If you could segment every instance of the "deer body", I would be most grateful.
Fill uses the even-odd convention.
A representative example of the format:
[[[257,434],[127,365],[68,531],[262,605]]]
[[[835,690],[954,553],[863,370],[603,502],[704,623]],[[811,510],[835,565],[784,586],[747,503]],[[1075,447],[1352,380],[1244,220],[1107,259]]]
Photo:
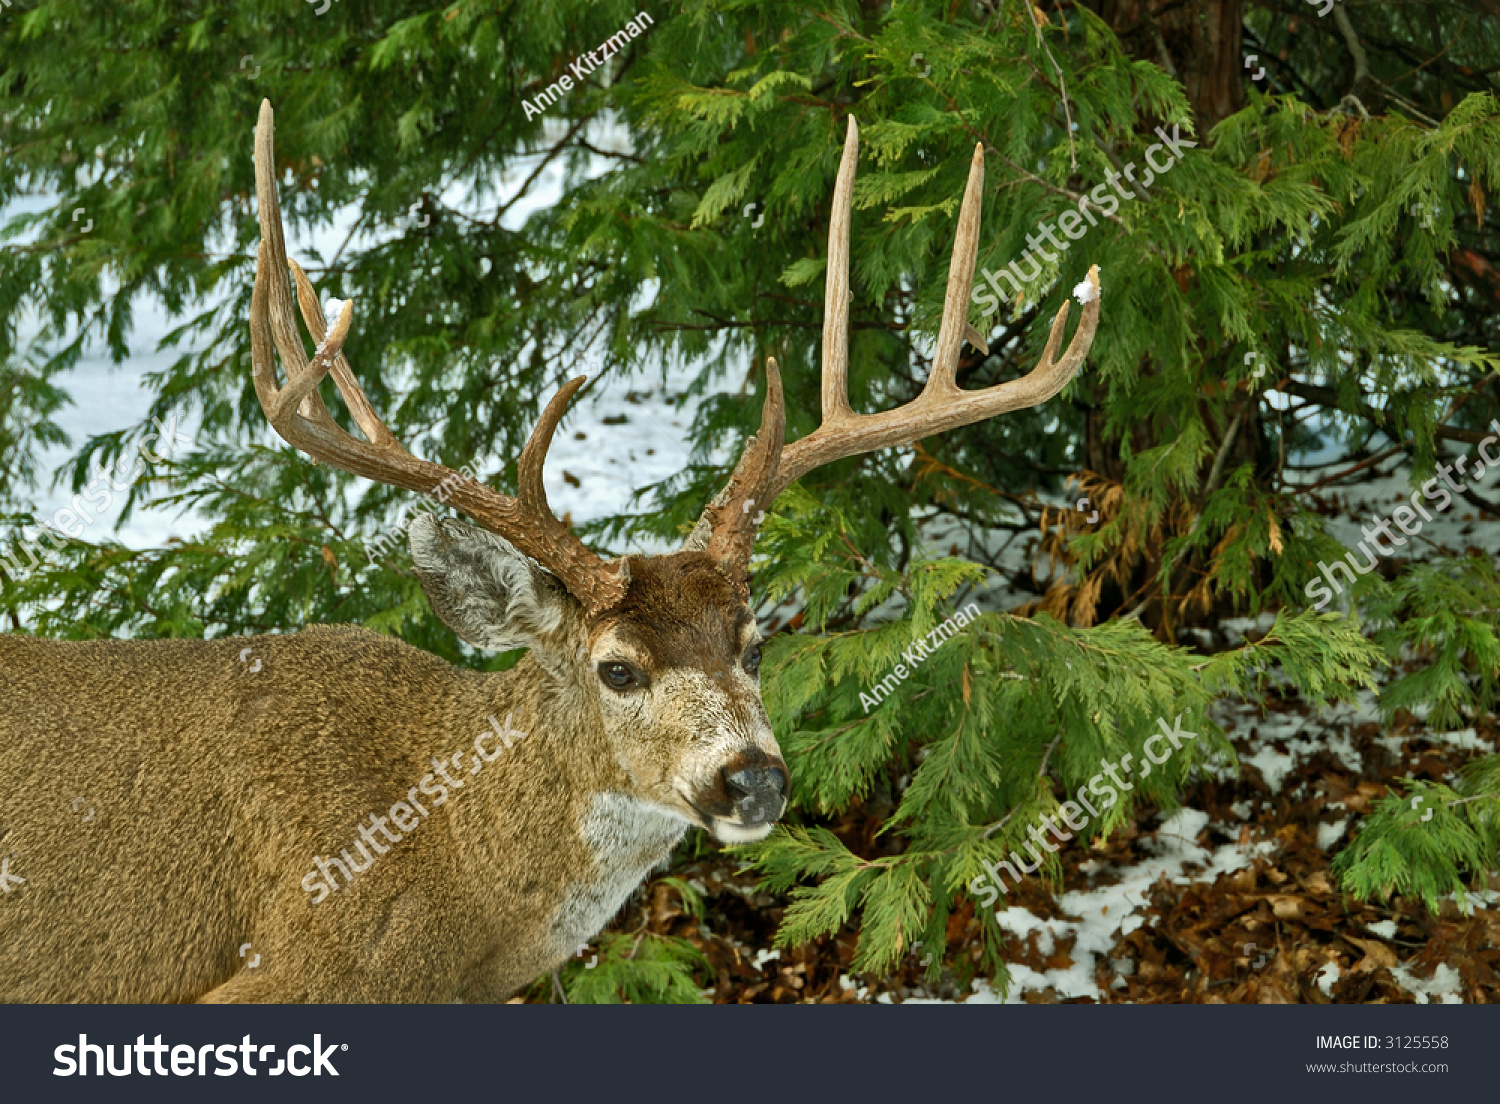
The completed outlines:
[[[626,770],[609,752],[596,719],[530,659],[498,676],[460,670],[397,641],[362,630],[314,628],[291,636],[216,641],[67,644],[0,637],[0,792],[7,794],[0,843],[26,884],[11,887],[0,913],[0,996],[13,1001],[434,1001],[502,999],[570,956],[608,921],[651,867],[666,861],[690,822],[630,796]],[[358,827],[402,800],[455,751],[462,753],[442,807],[418,788],[416,829],[364,846]],[[342,849],[368,868],[316,903],[300,883],[319,857],[336,858]],[[524,736],[473,775],[473,740],[509,713]],[[253,675],[237,655],[247,643],[263,666]],[[309,668],[340,673],[337,682],[301,678]],[[251,970],[236,950],[247,941],[261,962]],[[121,692],[112,698],[79,690],[112,686]],[[493,736],[480,745],[492,754],[503,746]]]
[[[362,628],[320,627],[281,637],[68,643],[0,636],[0,862],[0,1001],[470,1001],[503,999],[570,957],[599,931],[693,825],[728,843],[764,839],[787,804],[788,776],[759,695],[759,636],[749,606],[748,566],[757,526],[781,489],[816,466],[1037,404],[1057,393],[1081,367],[1098,320],[1098,283],[1067,354],[1057,360],[1068,308],[1058,311],[1042,361],[1028,376],[970,393],[955,384],[976,255],[983,158],[976,149],[960,214],[943,319],[927,384],[912,404],[876,415],[856,415],[847,402],[849,224],[858,134],[851,116],[833,201],[825,307],[822,427],[783,449],[784,405],[776,362],[768,361],[761,429],[678,553],[603,561],[549,511],[540,473],[551,436],[583,378],[568,382],[547,406],[518,461],[516,497],[409,454],[375,415],[341,350],[353,318],[349,302],[331,327],[305,274],[285,257],[275,180],[271,105],[262,103],[255,144],[261,238],[250,315],[255,391],[273,428],[309,456],[359,475],[420,492],[452,486],[447,501],[483,527],[422,514],[409,529],[413,565],[436,616],[474,647],[530,653],[505,674],[474,673]],[[334,421],[317,388],[331,377],[364,439]],[[291,285],[317,351],[309,358],[292,311]]]
[[[495,675],[461,669],[388,637],[361,629],[316,627],[293,635],[219,640],[69,643],[0,636],[0,793],[7,794],[0,844],[26,883],[7,892],[0,913],[0,998],[29,1001],[429,1001],[502,999],[568,958],[604,926],[653,866],[663,864],[694,819],[659,783],[696,776],[692,749],[705,751],[701,771],[711,776],[722,759],[713,744],[724,737],[753,748],[756,734],[776,753],[748,675],[737,693],[704,686],[685,740],[654,748],[651,740],[607,740],[600,699],[572,669],[587,659],[548,664],[529,654],[512,670]],[[685,622],[712,633],[717,609],[692,610],[691,570],[666,572]],[[412,830],[359,831],[400,801],[426,813],[405,813]],[[643,664],[670,679],[673,641],[668,637]],[[508,718],[515,735],[506,748],[491,718]],[[252,969],[236,951],[248,941],[261,963]],[[699,787],[699,805],[730,804]],[[726,663],[705,683],[734,681]],[[319,858],[335,889],[313,875]]]

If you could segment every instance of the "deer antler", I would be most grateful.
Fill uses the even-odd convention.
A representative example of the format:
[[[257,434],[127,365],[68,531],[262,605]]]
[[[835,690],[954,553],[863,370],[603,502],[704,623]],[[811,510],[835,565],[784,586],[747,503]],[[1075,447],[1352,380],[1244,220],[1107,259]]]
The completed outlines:
[[[854,414],[848,399],[849,237],[858,145],[857,124],[851,114],[834,192],[826,272],[821,387],[822,424],[816,431],[784,448],[778,457],[766,458],[753,438],[730,482],[704,513],[684,548],[730,547],[740,574],[748,567],[750,542],[719,531],[736,523],[731,495],[753,482],[752,472],[771,472],[761,483],[755,506],[764,510],[785,487],[815,468],[846,457],[900,445],[1009,412],[1035,406],[1056,395],[1074,377],[1086,358],[1098,323],[1100,294],[1097,265],[1086,276],[1094,292],[1084,307],[1080,324],[1062,359],[1058,359],[1070,306],[1066,301],[1056,314],[1040,363],[1025,377],[973,392],[960,389],[954,380],[964,337],[983,339],[967,325],[967,311],[977,256],[984,167],[982,145],[976,146],[958,219],[942,319],[931,372],[920,396],[900,408],[872,415]],[[761,438],[781,437],[780,425],[773,434],[766,429],[766,419],[781,410],[780,383],[773,361],[768,363],[768,393]]]
[[[353,303],[346,301],[331,331],[304,270],[287,259],[275,180],[274,113],[268,100],[262,100],[255,139],[255,166],[261,236],[250,313],[254,385],[265,415],[281,437],[314,460],[375,481],[427,494],[445,483],[453,489],[446,501],[548,569],[589,610],[605,609],[619,601],[628,585],[628,567],[623,559],[607,564],[587,547],[549,509],[542,478],[543,466],[554,432],[570,401],[587,379],[581,375],[565,384],[546,406],[518,460],[518,496],[511,498],[439,464],[413,457],[377,417],[341,349],[352,325]],[[359,440],[341,428],[330,415],[316,388],[328,374],[367,440]],[[317,348],[309,362],[292,311],[287,267],[295,278],[297,305]],[[287,384],[278,387],[273,342],[286,368]]]

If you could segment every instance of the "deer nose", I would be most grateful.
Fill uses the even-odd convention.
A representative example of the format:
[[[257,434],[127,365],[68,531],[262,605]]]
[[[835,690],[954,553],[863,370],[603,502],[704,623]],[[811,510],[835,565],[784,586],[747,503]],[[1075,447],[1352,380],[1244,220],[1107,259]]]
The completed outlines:
[[[741,822],[747,825],[773,822],[780,814],[786,803],[788,777],[784,767],[769,762],[764,764],[744,767],[731,771],[727,769],[723,772],[723,783]]]

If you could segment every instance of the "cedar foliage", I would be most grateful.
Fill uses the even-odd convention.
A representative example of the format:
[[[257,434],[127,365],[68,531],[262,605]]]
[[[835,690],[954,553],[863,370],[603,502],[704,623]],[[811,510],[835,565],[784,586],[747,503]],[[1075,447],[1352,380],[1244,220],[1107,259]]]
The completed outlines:
[[[17,0],[0,12],[0,203],[32,197],[0,230],[0,548],[31,532],[38,449],[62,439],[55,420],[85,341],[102,341],[122,360],[136,305],[153,296],[179,315],[176,362],[148,379],[153,415],[201,418],[199,440],[132,483],[129,502],[192,505],[213,523],[189,541],[136,552],[90,529],[29,572],[0,572],[0,609],[14,630],[71,638],[235,635],[340,620],[391,632],[461,665],[500,670],[516,657],[474,655],[431,616],[402,552],[373,565],[362,554],[410,498],[313,465],[269,435],[250,386],[247,316],[256,236],[249,130],[262,95],[276,105],[286,224],[309,229],[354,210],[361,235],[331,256],[301,258],[322,295],[357,300],[349,358],[397,437],[453,468],[474,461],[503,490],[538,407],[587,350],[624,377],[683,360],[697,369],[693,464],[587,532],[600,547],[681,535],[724,476],[709,452],[750,432],[768,353],[783,363],[791,440],[815,428],[826,219],[846,113],[862,124],[853,231],[851,401],[866,413],[914,398],[930,361],[963,176],[976,141],[987,150],[980,270],[1021,257],[1028,237],[1175,127],[1194,146],[1144,194],[1092,228],[983,325],[992,355],[965,350],[959,384],[976,388],[1024,374],[1038,357],[1049,320],[1091,263],[1103,268],[1103,321],[1081,378],[1045,406],[815,472],[785,496],[762,530],[756,594],[801,597],[804,617],[768,646],[764,693],[795,784],[787,826],[748,853],[771,887],[791,892],[783,943],[856,928],[861,968],[888,968],[917,937],[936,948],[971,879],[1088,777],[1178,715],[1198,738],[1090,827],[1106,833],[1148,808],[1171,808],[1196,765],[1234,754],[1206,712],[1217,697],[1294,691],[1317,703],[1349,697],[1400,654],[1421,662],[1380,691],[1383,711],[1430,709],[1433,724],[1469,724],[1492,709],[1497,661],[1495,565],[1479,556],[1361,578],[1350,617],[1307,610],[1306,584],[1341,548],[1283,474],[1312,448],[1332,442],[1360,461],[1387,447],[1405,455],[1414,488],[1497,415],[1490,346],[1500,299],[1491,198],[1500,179],[1499,28],[1484,4],[1362,5],[1323,19],[1297,3],[1216,4],[1269,78],[1206,69],[1191,27],[1205,4],[1139,20],[1119,4],[683,0],[651,10],[655,25],[539,119],[520,106],[641,10],[617,0],[516,0],[499,4],[341,1],[323,15],[287,5]],[[1349,890],[1439,899],[1495,863],[1500,774],[1490,759],[1453,788],[1425,784],[1382,802],[1338,861]],[[1036,601],[974,621],[868,714],[859,700],[911,643],[994,580],[994,537],[1042,524],[1055,575],[1009,579]],[[690,948],[609,936],[597,968],[567,967],[575,1000],[696,999]],[[1278,612],[1266,636],[1210,656],[1178,645],[1180,629],[1227,613]],[[81,443],[67,474],[75,490],[141,442],[150,422]],[[1070,478],[1103,513],[1095,528],[1034,498]],[[562,201],[521,216],[545,166],[561,173]],[[873,842],[832,830],[851,811],[880,820]],[[986,921],[985,969],[1003,981],[999,930]],[[920,532],[941,522],[952,554],[935,558]]]

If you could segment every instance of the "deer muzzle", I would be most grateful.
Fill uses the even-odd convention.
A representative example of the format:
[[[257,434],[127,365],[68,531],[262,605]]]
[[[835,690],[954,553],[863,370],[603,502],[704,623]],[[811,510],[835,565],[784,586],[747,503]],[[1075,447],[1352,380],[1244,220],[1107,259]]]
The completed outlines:
[[[713,816],[713,831],[724,842],[742,842],[763,838],[785,809],[788,795],[788,774],[785,762],[755,746],[739,754],[720,770],[711,800],[705,803]]]
[[[723,785],[730,798],[737,820],[746,827],[772,823],[779,817],[785,806],[787,795],[787,773],[784,766],[768,761],[765,765],[741,767],[735,770],[725,770],[722,775]]]

